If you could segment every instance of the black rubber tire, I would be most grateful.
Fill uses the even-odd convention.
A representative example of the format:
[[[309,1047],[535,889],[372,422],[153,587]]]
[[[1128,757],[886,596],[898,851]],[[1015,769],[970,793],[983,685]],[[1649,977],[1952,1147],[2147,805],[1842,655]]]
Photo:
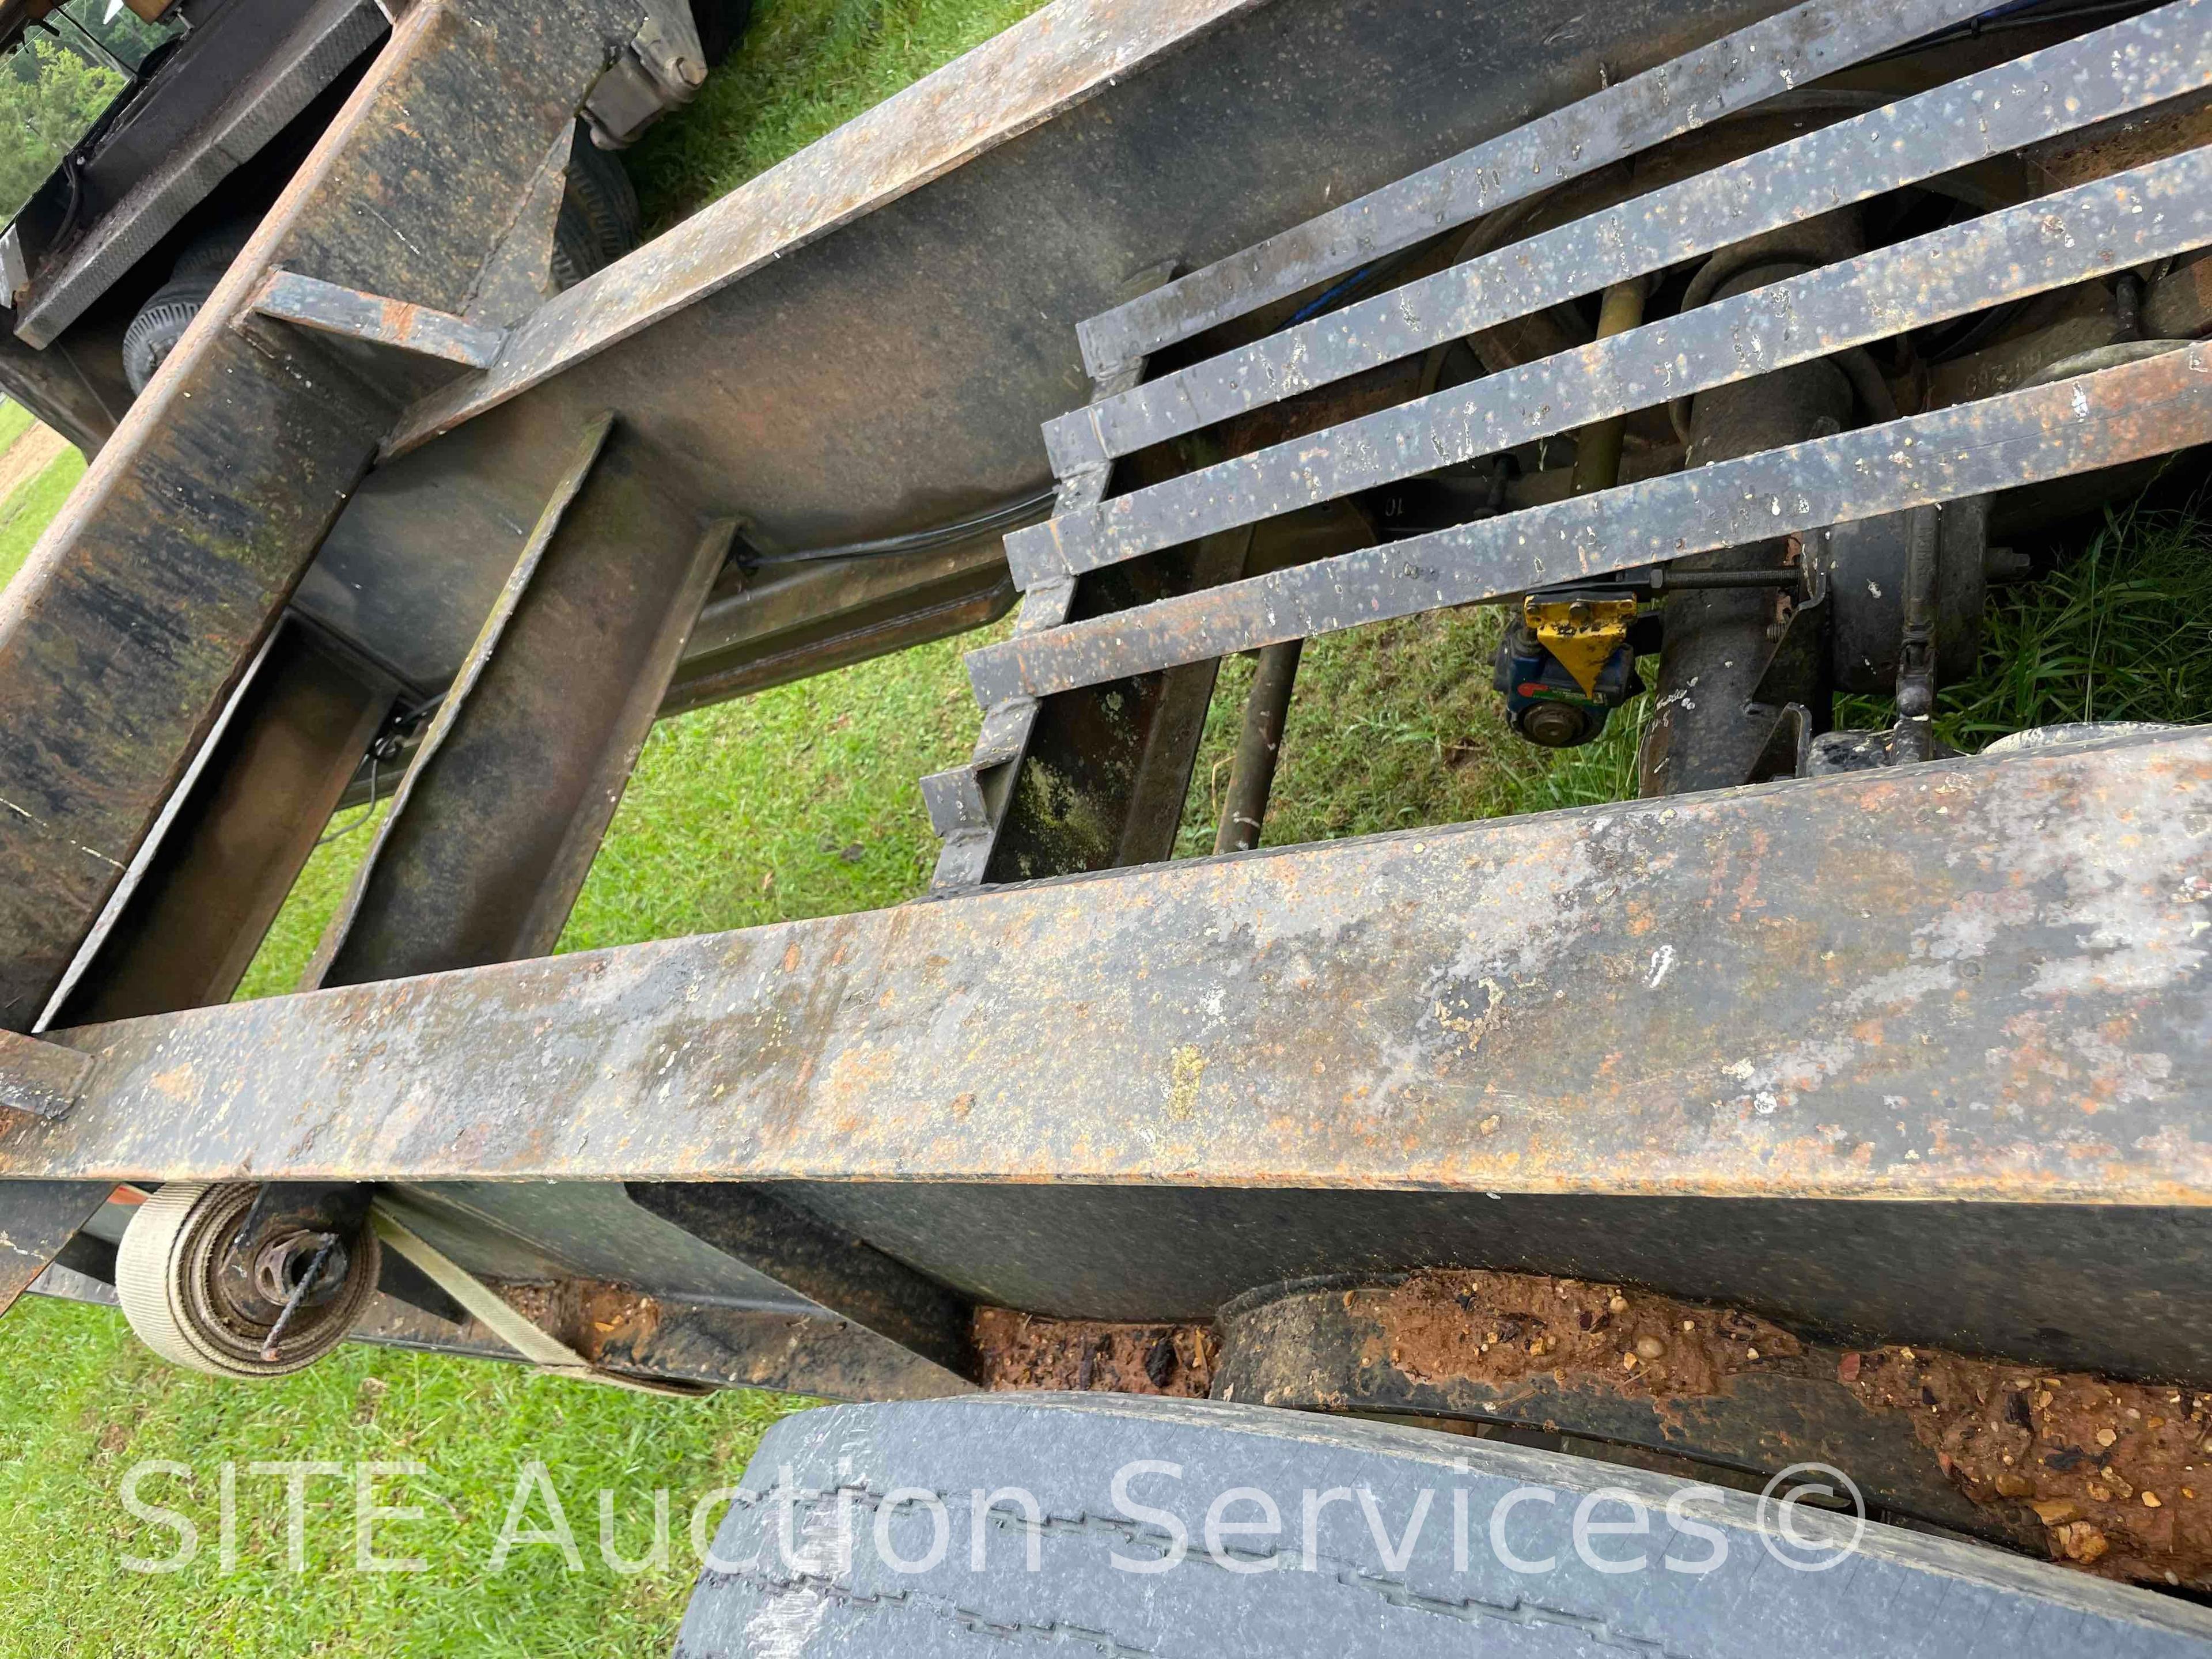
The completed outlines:
[[[641,214],[633,185],[617,155],[598,148],[580,122],[576,132],[562,204],[556,221],[552,273],[556,287],[565,289],[635,248],[641,240]]]
[[[128,325],[121,344],[125,375],[134,396],[143,392],[209,297],[219,276],[195,275],[173,279],[153,295]]]
[[[708,68],[718,67],[730,55],[742,39],[752,12],[752,0],[692,0],[692,13]]]
[[[1875,1654],[1967,1659],[2142,1659],[2212,1652],[2212,1611],[1981,1547],[1871,1523],[1831,1571],[1790,1571],[1768,1553],[1753,1497],[1586,1460],[1390,1425],[1234,1405],[1091,1395],[968,1396],[942,1401],[817,1409],[783,1420],[761,1441],[695,1592],[674,1651],[680,1659],[1002,1656],[1033,1642],[1084,1654],[1247,1656],[1670,1656],[1679,1659],[1860,1659]],[[1256,1487],[1280,1514],[1280,1535],[1220,1538],[1220,1557],[1208,1559],[1203,1516],[1213,1498]],[[1581,1539],[1601,1571],[1574,1547],[1577,1509],[1589,1494],[1610,1491],[1643,1503],[1649,1534],[1617,1533],[1635,1514],[1620,1498],[1602,1498]],[[1799,1508],[1795,1535],[1831,1546],[1850,1538],[1843,1519]],[[1160,1560],[1168,1522],[1175,1514],[1192,1542],[1185,1559],[1147,1572],[1114,1565]],[[1507,1508],[1504,1535],[1518,1571],[1489,1545],[1492,1510],[1517,1487],[1534,1491]],[[1304,1494],[1342,1493],[1316,1508],[1311,1571],[1306,1568]],[[1456,1492],[1467,1492],[1466,1566],[1455,1563]],[[1681,1510],[1709,1533],[1672,1526],[1667,1505],[1683,1492],[1698,1495]],[[1258,1522],[1257,1501],[1239,1498],[1223,1520]],[[849,1506],[850,1559],[836,1546],[841,1504]],[[1421,1492],[1433,1494],[1423,1527],[1405,1540]],[[878,1537],[918,1571],[896,1571],[878,1552]],[[1004,1488],[1034,1496],[1035,1519]]]
[[[201,234],[179,254],[172,268],[172,279],[202,278],[211,283],[222,276],[260,223],[257,217],[239,217],[214,227]]]

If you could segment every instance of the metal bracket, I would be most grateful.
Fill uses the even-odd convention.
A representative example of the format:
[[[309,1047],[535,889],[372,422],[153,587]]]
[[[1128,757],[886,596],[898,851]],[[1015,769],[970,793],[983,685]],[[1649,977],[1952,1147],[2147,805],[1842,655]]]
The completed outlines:
[[[1597,676],[1615,651],[1626,642],[1629,626],[1634,621],[1639,603],[1634,596],[1614,597],[1585,592],[1553,592],[1527,594],[1523,601],[1524,620],[1540,644],[1565,667],[1586,696],[1595,696]]]
[[[74,1109],[95,1063],[93,1056],[51,1042],[0,1030],[0,1109],[52,1121],[63,1120]]]
[[[606,71],[584,103],[582,114],[598,146],[611,149],[628,146],[666,111],[690,103],[708,76],[705,53],[690,5],[684,0],[647,0],[646,19],[624,52]]]
[[[249,304],[249,313],[315,331],[480,369],[490,366],[506,343],[506,330],[470,322],[448,313],[361,291],[286,270],[270,271]]]

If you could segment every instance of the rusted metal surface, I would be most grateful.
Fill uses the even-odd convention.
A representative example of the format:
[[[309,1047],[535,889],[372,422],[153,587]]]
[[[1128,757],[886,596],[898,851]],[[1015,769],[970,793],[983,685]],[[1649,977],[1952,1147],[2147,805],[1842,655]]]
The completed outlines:
[[[416,6],[386,47],[0,600],[0,699],[10,714],[0,750],[0,1025],[21,1027],[36,1016],[221,707],[224,696],[367,465],[392,414],[390,405],[294,331],[258,324],[234,329],[264,272],[273,265],[435,306],[459,307],[540,158],[637,14],[627,0],[518,6],[503,0],[453,0]]]
[[[1149,1325],[1043,1318],[1003,1308],[979,1308],[974,1317],[974,1340],[986,1389],[997,1390],[1095,1391],[1204,1399],[1212,1387],[1220,1346],[1213,1330],[1203,1325]]]
[[[2142,325],[2147,337],[2191,337],[2212,331],[2212,258],[2199,257],[2168,274],[2153,285],[2145,297]]]
[[[0,1184],[0,1316],[3,1316],[106,1201],[111,1184],[29,1182]]]
[[[1883,4],[1864,0],[1814,0],[1619,82],[1262,243],[1084,323],[1079,331],[1086,363],[1094,377],[1474,219],[1599,169],[1776,94],[1897,47],[1973,15],[1975,3],[1939,0]]]
[[[971,683],[983,707],[1434,609],[1498,599],[1529,589],[2048,479],[2184,448],[2212,438],[2212,348],[2193,345],[2126,366],[1490,519],[1153,605],[1137,613],[1079,622],[978,649],[968,657]]]
[[[1777,0],[1633,0],[1558,19],[1543,32],[1389,0],[1288,0],[1230,9],[1110,3],[1048,7],[918,88],[705,210],[688,224],[562,296],[540,319],[549,338],[579,347],[546,380],[371,474],[330,538],[356,583],[365,568],[452,598],[452,614],[474,618],[490,605],[574,423],[610,408],[680,463],[714,508],[743,515],[777,545],[800,550],[938,528],[1051,483],[1039,428],[1085,393],[1074,324],[1127,297],[1133,276],[1169,262],[1200,265],[1777,9]],[[1078,101],[1032,106],[1024,79],[1068,52],[1118,63],[1121,38],[1172,40],[1105,79],[1082,72]],[[762,248],[752,228],[857,191],[873,208]],[[873,185],[907,179],[925,135],[958,129],[967,159],[884,201]],[[458,669],[468,634],[440,628],[443,655],[416,680],[427,692]],[[395,618],[378,653],[416,655],[423,633]],[[1016,132],[991,124],[1016,107],[1058,112]],[[1041,231],[1037,203],[1079,204]],[[333,580],[316,589],[342,611],[354,590]]]
[[[835,1399],[871,1400],[934,1397],[964,1387],[890,1343],[836,1319],[740,1308],[641,1292],[601,1280],[496,1285],[505,1297],[599,1368],[659,1381],[767,1389]],[[513,1362],[517,1353],[472,1319],[456,1324],[380,1296],[353,1332],[354,1340],[377,1345]]]
[[[657,458],[603,421],[582,435],[570,471],[547,506],[459,680],[447,694],[315,968],[310,982],[341,986],[545,954],[556,945],[623,790],[708,589],[726,557],[734,526],[704,522],[671,485]]]
[[[1022,699],[987,713],[967,765],[922,778],[920,787],[934,830],[945,842],[932,877],[933,891],[957,891],[981,884],[996,862],[1000,835],[1013,806],[1012,791],[1036,740],[1042,708],[1035,699]],[[1014,634],[1032,634],[1062,624],[1073,612],[1077,584],[1072,580],[1033,589],[1024,597]],[[1110,485],[1111,467],[1101,465],[1062,482],[1054,492],[1056,511],[1095,504]],[[1093,387],[1093,401],[1127,389],[1142,377],[1145,365],[1139,362],[1100,381]]]
[[[366,1178],[1099,1182],[1536,1193],[1817,1196],[2190,1206],[2212,1198],[2212,1142],[2198,1119],[2208,1017],[2200,927],[2211,891],[2212,736],[2187,732],[1164,866],[908,907],[134,1021],[60,1034],[101,1062],[72,1116],[0,1135],[0,1174],[20,1178]],[[1898,881],[1890,848],[1911,847],[1916,881]]]
[[[1304,643],[1294,641],[1262,648],[1246,700],[1231,777],[1213,848],[1217,854],[1249,850],[1259,844]]]
[[[2044,1530],[2026,1508],[2005,1498],[1983,1503],[1955,1485],[1910,1417],[1869,1408],[1838,1376],[1848,1352],[1738,1310],[1691,1304],[1627,1285],[1530,1274],[1462,1271],[1416,1273],[1394,1283],[1318,1283],[1260,1290],[1224,1310],[1216,1398],[1302,1409],[1411,1415],[1522,1426],[1658,1451],[1764,1477],[1810,1461],[1844,1471],[1873,1506],[2013,1546],[2041,1548]]]
[[[256,314],[321,332],[478,368],[488,367],[498,356],[507,336],[504,330],[469,322],[459,316],[398,299],[387,298],[284,270],[271,271],[252,299],[250,309]]]
[[[2044,1528],[2051,1558],[2116,1578],[2204,1590],[2212,1587],[2212,1482],[2205,1479],[2212,1428],[2212,1397],[2198,1387],[2127,1382],[2091,1375],[2059,1374],[1899,1345],[1844,1354],[1833,1374],[1864,1407],[1909,1425],[1916,1441],[1972,1501],[1989,1509],[2015,1504],[2031,1510]]]
[[[893,557],[748,568],[726,574],[699,617],[661,712],[665,714],[722,697],[746,694],[906,647],[981,627],[1005,614],[1018,597],[1006,574],[999,538],[991,537]]]
[[[65,1118],[77,1099],[94,1063],[90,1056],[73,1048],[0,1030],[0,1110],[48,1119]]]
[[[50,352],[63,345],[61,337],[240,167],[260,152],[386,33],[388,17],[374,0],[314,0],[314,3],[225,9],[214,18],[212,39],[194,31],[194,58],[163,65],[165,106],[185,79],[218,85],[243,67],[246,76],[185,131],[177,131],[177,116],[164,107],[161,134],[144,132],[124,155],[97,157],[93,168],[102,176],[82,182],[99,210],[75,241],[41,260],[15,331],[26,343]],[[146,155],[167,137],[158,161],[146,167]],[[285,31],[271,50],[266,37],[272,29]]]
[[[288,623],[258,663],[159,827],[155,844],[135,866],[77,980],[66,988],[50,1024],[74,1024],[222,1003],[235,992],[298,873],[326,830],[343,791],[394,700],[396,687],[386,676],[331,648],[312,629]]]
[[[1007,538],[1010,566],[1021,586],[1050,581],[1268,516],[1495,453],[1600,420],[1802,364],[1948,319],[2188,251],[2212,240],[2212,151],[2198,150],[1821,267],[1442,392],[1067,514]],[[2200,76],[2212,78],[2212,33],[2197,32]]]
[[[1062,475],[1421,350],[1427,349],[1846,205],[2202,88],[2212,76],[2203,0],[2187,0],[1852,118],[1295,325],[1048,423],[1046,446]],[[1349,222],[1382,195],[1421,198],[1422,211],[1407,214],[1402,236],[1358,247],[1350,262],[1363,263],[1443,229],[1436,195],[1431,169],[1080,328],[1081,334],[1210,282],[1240,295],[1254,266],[1273,270],[1279,245],[1328,239],[1321,228]],[[1540,129],[1581,113],[1577,105],[1497,142],[1531,153],[1526,164],[1499,170],[1474,167],[1486,188],[1515,197],[1547,187],[1556,170],[1592,171],[1612,157],[1608,149],[1546,150]],[[1686,60],[1667,66],[1665,97],[1684,100]],[[1637,82],[1603,91],[1587,103],[1633,99]],[[1297,274],[1287,293],[1336,271],[1333,264]],[[1804,9],[1756,27],[1767,32],[1804,21]],[[1266,282],[1255,300],[1281,297]]]
[[[1122,0],[1061,0],[842,126],[823,140],[738,188],[627,258],[562,295],[515,329],[510,347],[494,373],[432,396],[408,412],[386,441],[386,456],[397,456],[840,228],[1039,125],[1261,0],[1183,0],[1133,8]]]
[[[839,1316],[886,1339],[944,1371],[946,1389],[975,1377],[976,1364],[967,1303],[945,1287],[777,1197],[771,1188],[724,1183],[631,1183],[629,1195],[640,1206]]]

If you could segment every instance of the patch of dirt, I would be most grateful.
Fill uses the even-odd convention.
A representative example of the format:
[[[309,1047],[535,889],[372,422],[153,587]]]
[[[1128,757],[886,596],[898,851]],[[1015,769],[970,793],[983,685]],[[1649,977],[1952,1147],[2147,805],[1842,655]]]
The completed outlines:
[[[2212,1588],[2212,1396],[2179,1388],[2118,1382],[2083,1374],[2053,1374],[1915,1347],[1887,1346],[1843,1356],[1838,1379],[1871,1409],[1909,1412],[1918,1442],[1933,1450],[1948,1475],[1978,1503],[2024,1503],[2042,1520],[2053,1558],[2113,1578]]]
[[[1597,1382],[1637,1398],[1715,1394],[1735,1374],[1790,1368],[1805,1352],[1802,1341],[1774,1324],[1741,1311],[1700,1307],[1623,1286],[1534,1275],[1471,1270],[1425,1272],[1401,1281],[1373,1308],[1381,1328],[1370,1345],[1369,1363],[1385,1360],[1417,1381],[1436,1384],[1467,1380],[1504,1391],[1544,1375],[1562,1385]]]
[[[15,490],[33,477],[69,447],[67,439],[41,424],[33,423],[0,457],[0,508]]]
[[[1026,1390],[1093,1391],[1204,1398],[1210,1392],[1219,1344],[1211,1328],[1194,1325],[1144,1325],[1042,1318],[1000,1308],[981,1308],[975,1314],[972,1329],[986,1388],[996,1391]]]

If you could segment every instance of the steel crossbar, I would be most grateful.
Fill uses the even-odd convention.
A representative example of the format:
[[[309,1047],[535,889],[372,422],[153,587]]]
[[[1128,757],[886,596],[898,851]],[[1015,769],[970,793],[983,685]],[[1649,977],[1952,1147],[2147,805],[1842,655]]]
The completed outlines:
[[[2212,345],[2199,343],[2041,386],[1923,414],[1473,523],[1017,638],[971,653],[967,659],[975,696],[985,707],[1431,610],[1492,599],[1539,587],[2155,456],[2212,440]]]
[[[1060,416],[1045,427],[1047,451],[1060,477],[1641,276],[2018,149],[2130,113],[2212,84],[2212,0],[2181,1],[1856,116],[1325,314]]]
[[[1603,167],[1796,87],[1904,46],[1984,11],[1984,0],[1812,0],[1598,92],[1086,321],[1078,331],[1086,365],[1093,378],[1337,275]]]
[[[2212,149],[2188,152],[1760,288],[1643,327],[1237,458],[1060,517],[1007,542],[1017,580],[1025,586],[1054,580],[1294,509],[1510,449],[1527,441],[1895,336],[1931,324],[2197,248],[2212,240]]]

